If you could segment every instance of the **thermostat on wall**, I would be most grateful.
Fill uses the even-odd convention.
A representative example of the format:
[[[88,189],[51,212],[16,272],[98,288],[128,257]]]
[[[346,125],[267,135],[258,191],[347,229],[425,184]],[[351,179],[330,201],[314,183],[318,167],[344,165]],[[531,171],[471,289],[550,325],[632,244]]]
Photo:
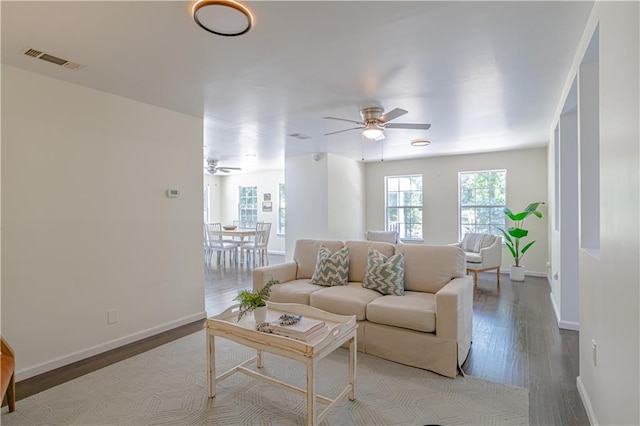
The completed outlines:
[[[177,189],[167,189],[166,193],[168,198],[175,198],[179,197],[180,193],[181,192]]]

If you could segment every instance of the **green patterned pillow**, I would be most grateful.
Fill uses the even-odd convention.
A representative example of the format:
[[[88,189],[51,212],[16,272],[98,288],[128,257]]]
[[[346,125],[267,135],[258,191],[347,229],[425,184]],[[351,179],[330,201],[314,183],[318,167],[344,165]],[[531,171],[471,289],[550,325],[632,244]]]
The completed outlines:
[[[367,266],[363,283],[363,287],[374,290],[385,295],[393,295],[404,296],[404,253],[399,253],[388,258],[378,251],[370,247],[368,253]]]
[[[348,281],[349,259],[348,247],[344,247],[332,254],[326,247],[321,246],[319,250],[315,269],[310,282],[313,284],[324,286],[337,286],[346,285]]]

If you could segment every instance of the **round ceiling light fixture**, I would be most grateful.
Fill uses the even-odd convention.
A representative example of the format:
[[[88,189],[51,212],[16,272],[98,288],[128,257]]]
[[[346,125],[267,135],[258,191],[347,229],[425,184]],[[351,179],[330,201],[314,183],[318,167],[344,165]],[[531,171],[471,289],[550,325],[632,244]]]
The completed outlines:
[[[202,28],[207,31],[217,35],[230,37],[237,36],[244,34],[252,28],[254,21],[253,15],[249,8],[239,2],[232,0],[199,0],[193,5],[192,12],[194,21]]]
[[[426,138],[418,138],[420,139],[415,139],[411,141],[411,145],[419,147],[426,146],[430,145],[432,141],[430,139]]]
[[[374,139],[374,140],[378,138],[383,135],[383,130],[374,122],[368,122],[364,128],[363,132],[362,132],[365,137],[369,139]]]

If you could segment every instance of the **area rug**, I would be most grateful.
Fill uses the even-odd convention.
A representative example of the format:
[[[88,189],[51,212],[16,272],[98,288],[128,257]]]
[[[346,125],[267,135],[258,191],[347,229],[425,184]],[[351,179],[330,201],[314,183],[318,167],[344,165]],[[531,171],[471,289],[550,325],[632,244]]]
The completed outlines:
[[[9,413],[3,408],[2,425],[236,425],[240,424],[281,425],[305,424],[306,404],[304,397],[237,373],[217,384],[216,398],[207,399],[205,332],[200,331],[193,334],[19,401],[15,413]],[[356,401],[343,400],[335,406],[322,424],[329,425],[525,425],[529,422],[529,394],[527,389],[507,386],[471,377],[446,378],[430,372],[358,353]],[[348,365],[348,350],[339,349],[319,363],[317,390],[319,394],[333,399],[345,385]],[[303,364],[265,353],[265,366],[262,372],[299,387],[305,388],[305,369]],[[217,368],[219,373],[254,355],[253,351],[225,339],[216,338]],[[318,404],[320,410],[325,404]]]

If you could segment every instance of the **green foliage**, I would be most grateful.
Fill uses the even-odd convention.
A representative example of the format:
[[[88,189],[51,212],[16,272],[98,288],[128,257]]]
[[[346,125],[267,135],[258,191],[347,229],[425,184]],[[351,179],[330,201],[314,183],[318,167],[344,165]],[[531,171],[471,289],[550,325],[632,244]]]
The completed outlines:
[[[248,290],[244,290],[240,291],[234,300],[239,301],[239,308],[238,321],[246,314],[259,307],[266,306],[266,301],[270,298],[271,287],[276,284],[280,284],[278,280],[271,279],[271,280],[267,282],[263,288],[256,292]]]
[[[523,228],[523,222],[529,215],[533,215],[539,218],[542,218],[542,213],[537,210],[538,206],[546,203],[542,202],[535,202],[528,205],[523,212],[514,213],[509,209],[506,206],[503,211],[508,218],[514,222],[514,226],[505,231],[504,229],[498,228],[502,233],[505,238],[505,244],[510,251],[515,262],[515,266],[520,266],[520,262],[523,256],[536,241],[532,241],[520,248],[521,239],[528,236],[529,231]]]

